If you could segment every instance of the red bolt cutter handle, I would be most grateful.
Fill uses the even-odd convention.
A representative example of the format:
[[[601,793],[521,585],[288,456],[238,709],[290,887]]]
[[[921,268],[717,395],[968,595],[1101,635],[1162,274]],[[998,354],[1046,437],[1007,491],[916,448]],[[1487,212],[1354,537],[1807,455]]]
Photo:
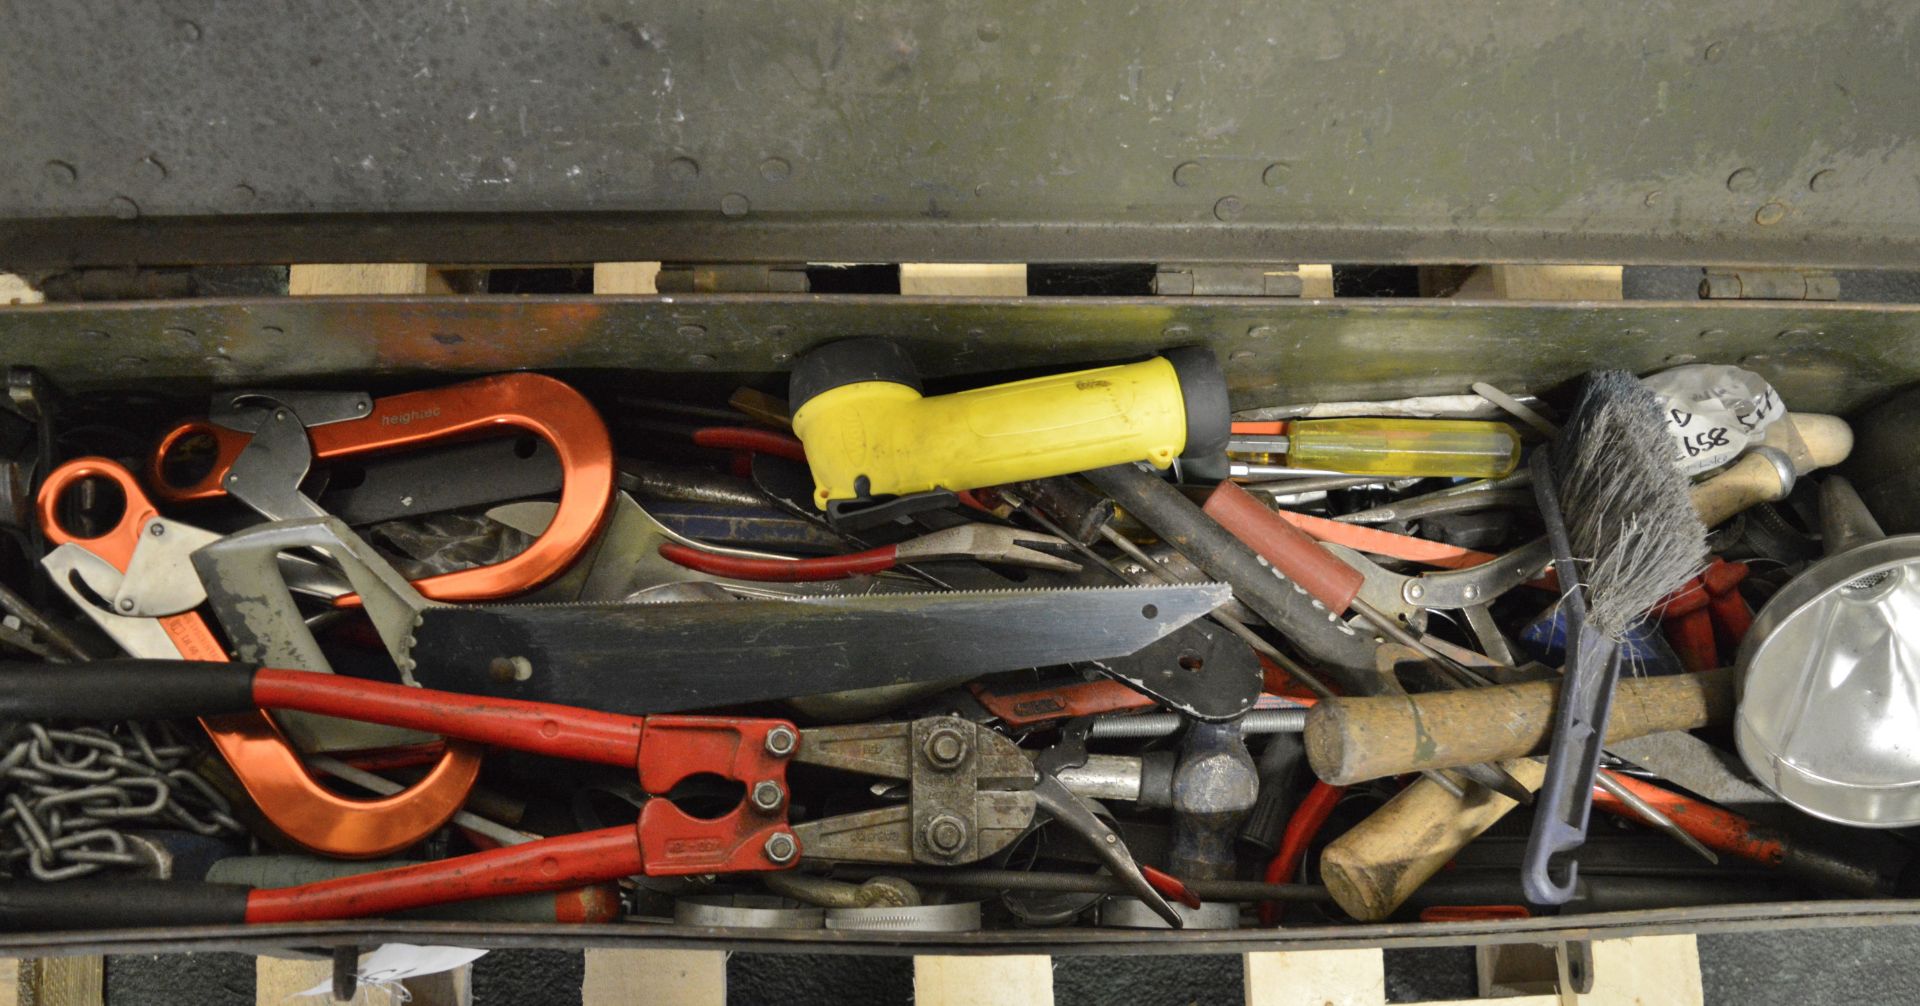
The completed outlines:
[[[139,881],[87,881],[48,885],[20,883],[0,885],[0,931],[291,922],[376,916],[421,907],[497,896],[555,891],[638,874],[661,873],[652,861],[661,842],[648,843],[649,811],[669,803],[655,799],[643,810],[640,825],[607,828],[371,873],[287,887],[252,889],[237,885]],[[672,871],[683,873],[783,868],[763,857],[750,862]],[[769,834],[784,829],[783,823],[765,829]]]
[[[288,887],[256,889],[248,892],[241,920],[252,924],[375,916],[427,906],[509,894],[524,894],[564,889],[646,872],[641,843],[634,826],[620,826],[552,838],[439,861]]]
[[[770,780],[786,792],[785,765],[801,743],[799,730],[781,720],[691,716],[625,716],[552,704],[472,696],[341,677],[228,663],[128,659],[55,666],[0,662],[0,720],[58,716],[85,719],[160,718],[237,712],[261,707],[292,709],[414,729],[556,757],[635,768],[643,791],[662,795],[693,774],[711,774],[752,786]],[[642,809],[637,825],[551,838],[452,859],[286,888],[255,890],[241,902],[196,893],[172,899],[188,916],[167,921],[278,921],[353,917],[494,895],[556,890],[633,874],[679,875],[778,869],[799,861],[800,849],[785,819],[786,800],[767,810],[748,802],[715,819],[693,818],[665,799],[651,799]],[[53,924],[9,915],[12,905],[65,919],[65,909],[0,889],[0,926]],[[94,905],[85,925],[134,924],[122,907]],[[768,846],[779,834],[789,839],[779,857]],[[75,885],[59,885],[52,893],[70,893]]]

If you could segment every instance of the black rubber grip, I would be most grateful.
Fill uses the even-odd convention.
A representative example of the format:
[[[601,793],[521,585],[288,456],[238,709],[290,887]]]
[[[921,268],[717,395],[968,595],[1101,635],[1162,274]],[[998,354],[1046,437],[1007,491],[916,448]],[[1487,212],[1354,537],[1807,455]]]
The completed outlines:
[[[0,931],[20,932],[238,924],[245,922],[250,888],[240,885],[148,880],[86,880],[44,883],[21,880],[0,883]]]
[[[93,720],[177,718],[247,711],[253,708],[252,691],[254,664],[146,659],[111,659],[78,664],[54,664],[0,661],[0,721],[55,718]]]
[[[897,383],[921,390],[918,373],[903,347],[887,339],[864,337],[837,341],[811,350],[800,358],[790,375],[788,400],[790,410],[796,412],[810,400],[827,391],[850,384],[874,381]]]
[[[1182,458],[1205,460],[1216,458],[1225,451],[1231,432],[1230,406],[1227,382],[1217,358],[1210,349],[1195,346],[1172,349],[1162,354],[1174,367],[1178,378],[1184,406],[1187,433]]]

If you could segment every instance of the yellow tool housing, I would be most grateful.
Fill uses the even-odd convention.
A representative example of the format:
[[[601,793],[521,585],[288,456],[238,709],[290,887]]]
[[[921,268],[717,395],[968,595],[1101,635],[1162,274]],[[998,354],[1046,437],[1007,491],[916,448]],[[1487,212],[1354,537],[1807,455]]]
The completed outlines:
[[[841,382],[803,376],[808,360],[796,367],[793,428],[803,443],[816,485],[813,502],[824,510],[830,502],[909,494],[936,489],[960,490],[1059,475],[1141,460],[1166,469],[1189,445],[1189,407],[1202,404],[1210,414],[1202,423],[1214,454],[1223,450],[1227,421],[1224,381],[1210,351],[1174,351],[1181,366],[1164,356],[1137,363],[1097,368],[924,398],[902,352],[883,340],[862,339],[830,344],[843,378],[847,359],[884,360],[854,373],[867,378]]]

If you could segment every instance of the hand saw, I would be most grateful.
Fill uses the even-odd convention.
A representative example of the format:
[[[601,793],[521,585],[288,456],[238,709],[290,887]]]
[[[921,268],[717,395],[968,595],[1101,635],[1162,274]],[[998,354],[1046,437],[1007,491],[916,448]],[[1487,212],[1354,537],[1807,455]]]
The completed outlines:
[[[700,601],[660,604],[547,604],[423,607],[409,651],[413,679],[428,687],[474,694],[572,704],[609,712],[639,714],[695,709],[1122,657],[1139,651],[1230,600],[1230,588],[1220,584],[891,594],[767,601]]]

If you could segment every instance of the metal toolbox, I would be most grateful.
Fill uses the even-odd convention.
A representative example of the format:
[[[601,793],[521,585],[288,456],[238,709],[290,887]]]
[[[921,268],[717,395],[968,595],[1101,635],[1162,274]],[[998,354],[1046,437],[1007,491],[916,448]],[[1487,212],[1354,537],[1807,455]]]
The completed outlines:
[[[1723,0],[1655,11],[1477,2],[1350,11],[1209,1],[1127,13],[1071,4],[805,5],[588,4],[540,13],[511,4],[293,12],[232,5],[128,11],[91,1],[0,13],[0,74],[10,111],[0,165],[0,266],[70,300],[0,308],[0,364],[34,368],[63,390],[195,398],[215,389],[281,384],[388,389],[523,368],[565,375],[586,388],[779,386],[797,353],[844,335],[888,335],[934,380],[1135,357],[1183,343],[1210,346],[1225,366],[1234,408],[1457,393],[1476,381],[1548,392],[1601,365],[1645,372],[1693,361],[1734,363],[1763,375],[1796,410],[1853,414],[1920,380],[1920,287],[1894,271],[1920,269],[1920,107],[1910,100],[1916,19],[1894,2],[1829,10],[1767,0]],[[694,927],[376,921],[0,935],[9,955],[256,948],[425,939],[489,946],[665,946],[901,952],[1006,950],[1148,953],[1533,941],[1754,928],[1878,924],[1920,919],[1907,900],[1826,900],[1474,921],[1189,932],[1044,929],[965,934],[721,933]],[[297,297],[219,284],[260,264],[379,261],[524,268],[641,260],[677,265],[684,293]],[[1649,299],[1302,296],[1301,262],[1420,267],[1624,265],[1628,284],[1688,281]],[[811,293],[795,275],[827,262],[1132,266],[1140,291],[1127,296]]]

